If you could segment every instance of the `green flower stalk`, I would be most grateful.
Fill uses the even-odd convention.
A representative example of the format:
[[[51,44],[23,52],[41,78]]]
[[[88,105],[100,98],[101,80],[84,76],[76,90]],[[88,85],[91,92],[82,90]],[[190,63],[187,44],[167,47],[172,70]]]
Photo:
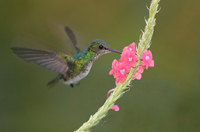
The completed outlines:
[[[139,43],[136,49],[137,59],[138,60],[135,64],[135,67],[130,68],[125,80],[121,83],[120,81],[118,84],[111,95],[107,99],[103,105],[104,106],[101,106],[95,114],[90,116],[89,120],[83,124],[80,128],[75,131],[76,132],[89,132],[91,128],[98,124],[107,114],[110,109],[115,103],[128,89],[131,82],[133,78],[133,75],[137,72],[140,67],[142,60],[141,62],[142,55],[143,57],[143,52],[149,48],[151,44],[151,40],[153,35],[155,23],[156,21],[155,16],[158,12],[158,4],[160,0],[152,0],[149,10],[149,17],[147,21],[146,19],[146,24],[144,32],[142,33],[142,37],[140,38]]]

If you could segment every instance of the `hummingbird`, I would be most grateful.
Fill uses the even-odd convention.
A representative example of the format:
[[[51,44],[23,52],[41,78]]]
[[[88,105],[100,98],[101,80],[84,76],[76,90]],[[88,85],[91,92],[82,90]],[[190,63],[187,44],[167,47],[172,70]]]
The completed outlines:
[[[15,54],[19,57],[28,62],[32,62],[38,64],[43,67],[49,69],[50,71],[57,72],[58,74],[55,78],[48,83],[47,86],[54,86],[57,82],[61,81],[65,84],[69,85],[72,87],[75,85],[79,84],[80,80],[86,77],[89,73],[94,62],[101,56],[108,53],[114,52],[120,54],[122,53],[114,49],[110,48],[109,44],[104,41],[105,40],[97,39],[91,42],[88,48],[84,50],[80,50],[74,33],[73,32],[69,27],[65,27],[65,31],[71,41],[73,45],[73,46],[77,52],[74,56],[71,56],[67,54],[63,53],[58,53],[53,51],[36,49],[21,47],[13,47],[11,48],[14,54]]]

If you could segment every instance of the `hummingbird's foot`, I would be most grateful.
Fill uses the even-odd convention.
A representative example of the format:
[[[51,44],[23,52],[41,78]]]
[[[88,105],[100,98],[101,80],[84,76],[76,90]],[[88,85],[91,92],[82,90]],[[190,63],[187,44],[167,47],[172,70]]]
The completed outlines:
[[[77,86],[81,83],[79,82],[75,83],[71,83],[70,85],[72,89],[74,86]]]
[[[74,86],[74,84],[70,84],[71,88],[75,87]]]

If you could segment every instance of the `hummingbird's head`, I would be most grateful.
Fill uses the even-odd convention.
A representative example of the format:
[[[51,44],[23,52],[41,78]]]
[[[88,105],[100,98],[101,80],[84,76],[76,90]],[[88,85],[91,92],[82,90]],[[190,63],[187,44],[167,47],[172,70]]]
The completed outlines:
[[[99,39],[95,39],[97,40],[92,41],[89,47],[88,46],[88,51],[93,52],[97,54],[97,56],[101,56],[101,55],[113,52],[120,54],[122,53],[118,51],[111,48],[110,48],[109,44],[108,44],[103,40]]]

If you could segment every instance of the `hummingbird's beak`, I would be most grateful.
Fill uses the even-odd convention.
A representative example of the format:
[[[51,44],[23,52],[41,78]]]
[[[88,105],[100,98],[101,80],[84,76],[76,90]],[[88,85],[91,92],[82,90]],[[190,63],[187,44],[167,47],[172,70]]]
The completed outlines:
[[[120,54],[121,54],[121,52],[111,48],[108,48],[109,51],[114,52]]]

